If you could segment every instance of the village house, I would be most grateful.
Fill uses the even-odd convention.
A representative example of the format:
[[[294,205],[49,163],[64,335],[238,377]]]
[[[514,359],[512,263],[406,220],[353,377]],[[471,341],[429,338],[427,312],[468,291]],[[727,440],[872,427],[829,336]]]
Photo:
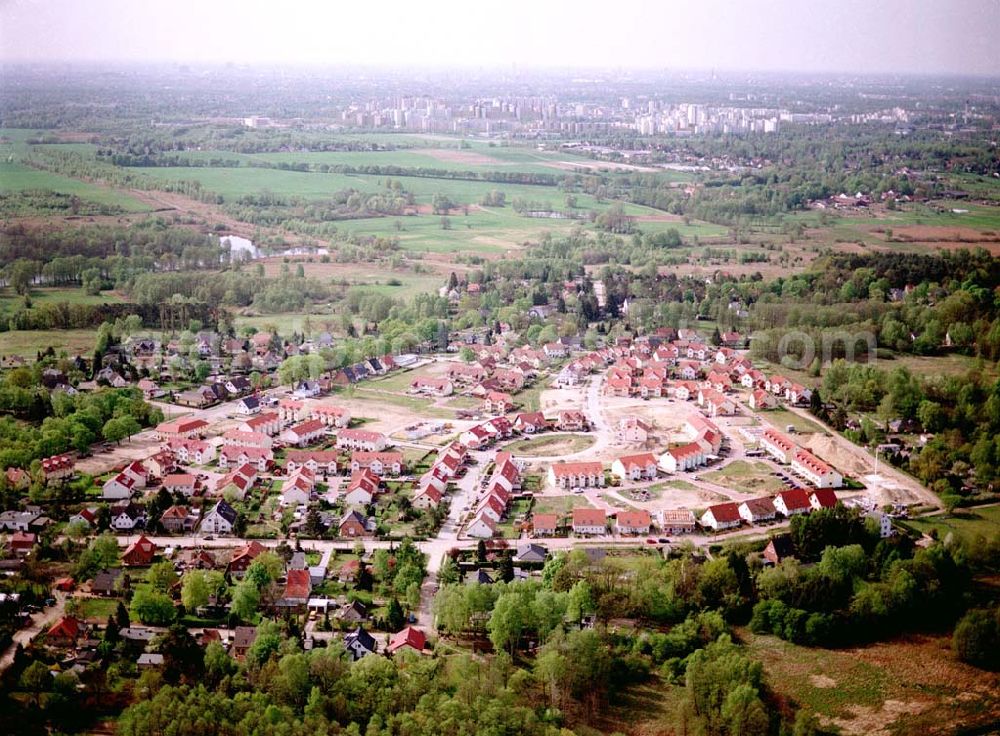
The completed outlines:
[[[48,457],[41,461],[41,469],[44,481],[48,483],[67,480],[73,476],[75,467],[75,460],[70,454],[62,454]]]
[[[305,419],[308,412],[305,402],[300,400],[286,398],[280,400],[278,404],[278,413],[282,422],[290,422],[301,421]]]
[[[819,510],[827,508],[833,508],[838,504],[838,499],[835,491],[831,488],[820,488],[808,494],[810,504],[813,510]]]
[[[365,469],[358,472],[353,473],[344,493],[344,502],[350,506],[366,506],[371,504],[378,491],[381,484],[381,478],[369,469]]]
[[[241,423],[237,428],[240,432],[249,433],[257,433],[266,435],[272,437],[280,433],[282,426],[282,422],[278,413],[272,412],[266,412],[250,418]]]
[[[190,497],[194,495],[197,483],[196,476],[189,474],[172,474],[164,477],[162,481],[162,488],[172,494],[180,494],[186,497]]]
[[[254,540],[234,550],[226,567],[227,573],[236,578],[242,578],[252,562],[267,549],[261,543]]]
[[[356,429],[344,429],[337,433],[336,445],[338,449],[356,450],[374,452],[384,451],[389,444],[388,438],[383,434],[371,431]]]
[[[450,363],[448,369],[448,377],[454,381],[458,381],[466,384],[477,383],[483,380],[488,376],[488,372],[481,364],[475,363],[470,364],[460,363]]]
[[[485,414],[489,414],[501,416],[511,411],[514,407],[514,403],[510,395],[506,393],[495,391],[489,391],[483,401],[482,410]]]
[[[776,510],[773,501],[769,498],[763,498],[751,499],[741,503],[738,508],[740,517],[748,523],[751,524],[774,520],[776,516]]]
[[[696,521],[692,511],[685,509],[669,509],[659,512],[659,520],[661,531],[665,534],[682,534],[695,532],[696,526]]]
[[[798,514],[804,514],[809,513],[813,510],[805,490],[796,488],[782,491],[775,495],[773,502],[776,510],[784,516],[789,517]]]
[[[139,539],[129,545],[122,554],[122,563],[126,566],[146,566],[150,565],[158,550],[157,546],[144,536],[140,536]]]
[[[630,481],[651,480],[657,477],[658,469],[656,457],[651,453],[644,453],[635,455],[624,456],[615,460],[611,466],[611,473],[623,481]]]
[[[338,532],[341,537],[350,538],[362,538],[370,536],[365,518],[359,511],[351,509],[343,516],[338,525]]]
[[[521,413],[517,415],[514,420],[513,425],[516,430],[525,434],[532,434],[546,430],[549,425],[542,412],[535,412]]]
[[[492,538],[496,533],[496,525],[494,521],[484,514],[480,513],[469,524],[466,529],[467,535],[473,538],[486,539]]]
[[[532,517],[532,532],[534,537],[546,537],[553,536],[557,533],[559,518],[557,514],[534,514]]]
[[[341,429],[349,426],[352,416],[351,412],[347,409],[342,407],[327,403],[321,403],[311,406],[309,418],[321,421],[327,426]]]
[[[231,653],[234,658],[240,661],[244,660],[249,649],[256,640],[257,630],[255,626],[238,626],[234,629]]]
[[[667,473],[673,473],[690,471],[705,463],[706,454],[703,448],[697,443],[692,442],[678,447],[670,448],[660,456],[659,466]]]
[[[188,532],[194,529],[199,519],[198,515],[192,513],[188,506],[174,505],[165,510],[160,518],[160,524],[167,532],[174,533],[179,533]]]
[[[167,447],[180,463],[202,465],[207,464],[215,459],[216,451],[215,446],[202,440],[182,439],[172,439],[167,442]]]
[[[339,453],[335,450],[300,450],[288,449],[286,453],[286,472],[290,474],[303,466],[316,475],[321,475],[325,478],[337,474],[337,460]]]
[[[764,559],[773,565],[778,565],[784,560],[794,556],[794,547],[791,536],[787,534],[782,534],[774,537],[769,541],[763,552]]]
[[[549,468],[549,483],[557,488],[592,487],[603,487],[605,483],[605,476],[601,462],[585,461],[584,462],[554,463]]]
[[[430,396],[443,397],[452,395],[454,391],[454,386],[450,380],[446,378],[424,377],[419,377],[410,382],[410,393],[430,395]]]
[[[326,435],[327,429],[326,425],[320,420],[316,419],[312,419],[293,426],[284,431],[280,436],[285,443],[290,446],[304,447],[316,443]]]
[[[701,389],[698,394],[697,402],[711,417],[720,416],[729,416],[735,414],[736,410],[736,405],[734,401],[727,397],[717,390],[709,388],[707,389]]]
[[[123,472],[111,478],[104,483],[102,489],[102,498],[108,500],[119,500],[131,498],[139,489],[134,477],[129,476]]]
[[[640,510],[636,511],[621,511],[617,514],[616,523],[617,532],[621,535],[642,535],[649,534],[651,527],[651,517],[649,512],[645,510]]]
[[[245,415],[251,415],[258,414],[261,410],[261,404],[259,398],[256,396],[246,396],[237,403],[236,410],[239,413]]]
[[[572,410],[559,411],[557,423],[558,429],[565,431],[585,431],[589,425],[583,412]]]
[[[716,531],[738,527],[741,522],[741,518],[737,504],[733,502],[717,504],[709,507],[700,519],[700,523],[703,527],[710,528]]]
[[[29,532],[18,531],[11,535],[8,540],[8,548],[16,557],[23,557],[29,554],[37,543],[38,539],[36,534]]]
[[[817,488],[840,488],[843,484],[843,476],[807,450],[800,449],[795,452],[791,462],[791,470]]]
[[[777,407],[777,401],[774,396],[763,389],[757,388],[752,391],[747,404],[755,411],[763,411],[773,409]]]
[[[118,531],[131,531],[137,528],[144,528],[146,521],[146,517],[145,510],[140,506],[130,502],[118,505],[111,507],[111,527]]]
[[[215,487],[216,495],[221,495],[230,500],[236,499],[243,500],[256,482],[259,469],[250,463],[245,463],[238,466],[228,474],[217,479]]]
[[[378,476],[388,475],[397,476],[405,472],[405,463],[403,453],[396,451],[372,452],[356,451],[351,454],[351,472],[357,472],[361,470],[368,469]]]
[[[426,510],[436,508],[440,503],[443,498],[443,494],[441,490],[433,485],[426,485],[422,484],[419,489],[414,495],[411,502],[412,507],[417,509]]]
[[[375,654],[378,647],[376,640],[360,626],[357,629],[344,635],[343,643],[345,648],[350,654],[355,662],[365,656]]]
[[[603,535],[607,533],[607,518],[604,510],[598,509],[578,507],[573,509],[571,526],[574,534],[584,536]]]
[[[223,500],[219,500],[203,517],[200,526],[200,531],[204,534],[228,534],[232,533],[237,520],[237,513],[234,508]]]
[[[143,461],[149,472],[152,477],[164,478],[176,469],[176,459],[170,450],[160,450],[155,453]]]
[[[627,416],[620,419],[616,427],[616,436],[618,441],[633,444],[641,444],[646,442],[652,429],[650,425],[638,417],[632,416]]]
[[[393,635],[386,649],[386,653],[394,654],[398,651],[405,648],[420,653],[422,653],[426,647],[426,635],[421,631],[411,626],[407,626],[401,631]]]
[[[304,467],[300,467],[285,479],[281,487],[281,497],[279,502],[282,507],[303,505],[309,503],[315,486],[315,480],[311,471]]]
[[[767,428],[760,434],[760,446],[779,463],[787,464],[790,463],[796,450],[796,446],[788,436],[772,428]]]

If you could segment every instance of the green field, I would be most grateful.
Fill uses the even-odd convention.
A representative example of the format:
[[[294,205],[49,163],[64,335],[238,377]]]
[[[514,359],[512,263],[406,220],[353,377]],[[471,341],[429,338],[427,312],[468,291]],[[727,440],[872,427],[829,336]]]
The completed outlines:
[[[565,455],[580,452],[592,446],[596,441],[594,437],[588,435],[550,434],[535,438],[519,440],[505,448],[516,455],[533,456]]]
[[[118,303],[122,301],[120,297],[107,291],[97,295],[89,295],[82,288],[62,287],[32,288],[29,293],[33,306],[57,303],[84,304],[97,304]],[[0,289],[0,313],[8,309],[22,308],[25,298],[17,294],[11,289]]]
[[[750,493],[768,493],[783,490],[784,486],[780,479],[773,475],[771,467],[765,463],[735,460],[719,470],[712,471],[702,475],[702,479],[727,487]]]
[[[63,350],[70,356],[78,354],[91,355],[95,345],[96,330],[78,329],[76,330],[40,330],[0,332],[0,355],[19,355],[33,358],[38,352],[52,346],[58,355]]]
[[[534,500],[533,513],[546,513],[569,514],[575,508],[591,508],[590,504],[582,494],[580,495],[546,496],[535,496]]]
[[[33,135],[34,131],[15,129],[0,129],[0,192],[18,192],[32,190],[46,190],[69,195],[75,195],[84,200],[106,206],[120,207],[127,212],[141,212],[150,211],[150,207],[134,197],[114,189],[29,167],[21,161],[29,153],[31,147],[24,143],[25,139]],[[60,144],[60,150],[74,150],[81,151],[94,148],[86,144]]]
[[[785,431],[787,425],[792,425],[797,433],[804,434],[820,433],[824,432],[822,426],[806,418],[800,416],[786,409],[769,410],[766,414],[767,421],[776,428],[783,432]]]
[[[944,539],[949,533],[966,542],[973,542],[980,537],[991,538],[1000,535],[1000,506],[988,506],[955,511],[953,515],[930,516],[906,521],[906,525],[920,532],[928,534],[935,529],[939,539]]]

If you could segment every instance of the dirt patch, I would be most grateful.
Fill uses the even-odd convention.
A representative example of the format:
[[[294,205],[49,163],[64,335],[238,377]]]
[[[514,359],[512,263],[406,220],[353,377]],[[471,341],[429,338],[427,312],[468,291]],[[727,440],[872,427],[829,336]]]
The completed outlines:
[[[831,677],[824,675],[814,674],[809,677],[810,682],[814,687],[821,688],[832,688],[836,686],[836,681]]]
[[[972,243],[985,242],[1000,242],[1000,238],[996,232],[979,230],[969,227],[949,226],[913,225],[892,229],[892,239],[900,241],[925,242],[951,241]]]
[[[579,169],[594,170],[625,171],[650,172],[656,172],[660,169],[649,167],[620,163],[600,161],[587,162],[579,161],[540,161],[542,165],[561,170],[575,170]]]
[[[928,708],[930,704],[925,702],[907,702],[892,700],[886,700],[879,708],[860,706],[852,706],[847,709],[851,714],[847,717],[826,719],[828,724],[836,725],[845,734],[855,734],[869,736],[889,736],[896,731],[892,727],[901,716],[919,714]]]
[[[508,166],[509,163],[494,158],[475,151],[456,149],[414,149],[412,153],[424,155],[446,163],[455,163],[471,165],[487,165]]]

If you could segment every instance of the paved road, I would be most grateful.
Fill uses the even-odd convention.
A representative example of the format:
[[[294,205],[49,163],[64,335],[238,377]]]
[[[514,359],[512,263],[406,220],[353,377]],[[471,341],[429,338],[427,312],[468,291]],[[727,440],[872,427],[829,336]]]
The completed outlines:
[[[33,638],[56,622],[64,613],[67,596],[64,592],[56,591],[54,595],[56,603],[40,612],[31,616],[31,624],[13,633],[13,642],[0,657],[0,672],[5,671],[12,663],[17,644],[27,647]]]

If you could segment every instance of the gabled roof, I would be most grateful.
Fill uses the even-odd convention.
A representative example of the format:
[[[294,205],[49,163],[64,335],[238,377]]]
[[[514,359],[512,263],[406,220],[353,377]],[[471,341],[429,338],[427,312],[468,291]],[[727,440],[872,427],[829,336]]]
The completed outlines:
[[[779,492],[775,497],[781,499],[786,507],[789,511],[797,509],[807,509],[811,508],[808,496],[804,489],[796,488]]]
[[[737,504],[733,502],[727,502],[707,507],[705,514],[711,513],[716,522],[739,522],[741,519],[739,513]]]
[[[573,510],[572,517],[573,526],[602,526],[606,524],[606,515],[605,511],[601,509],[583,508],[577,508]]]
[[[355,642],[365,649],[370,652],[376,652],[377,644],[373,636],[360,626],[358,628],[344,636],[344,641],[346,645]]]
[[[426,636],[422,631],[411,626],[408,626],[401,631],[393,635],[387,649],[388,653],[393,653],[403,647],[410,647],[417,651],[423,651],[426,645]]]

